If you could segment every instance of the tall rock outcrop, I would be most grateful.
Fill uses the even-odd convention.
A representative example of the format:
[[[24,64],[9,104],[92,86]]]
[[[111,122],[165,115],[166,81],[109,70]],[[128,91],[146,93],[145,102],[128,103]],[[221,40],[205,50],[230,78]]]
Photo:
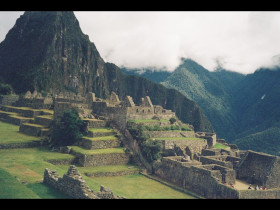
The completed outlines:
[[[55,94],[65,91],[70,91],[83,94],[90,92],[94,92],[97,97],[108,98],[112,90],[116,92],[122,101],[126,95],[131,95],[138,104],[142,97],[149,95],[153,103],[175,111],[178,117],[184,122],[194,125],[195,130],[200,131],[213,131],[211,124],[196,103],[190,100],[177,91],[165,88],[165,87],[138,76],[125,75],[116,65],[104,62],[96,48],[94,43],[90,42],[89,37],[82,32],[78,21],[73,12],[26,12],[18,18],[15,25],[7,34],[5,39],[0,45],[0,79],[12,85],[16,93],[23,93],[29,90],[46,91]]]

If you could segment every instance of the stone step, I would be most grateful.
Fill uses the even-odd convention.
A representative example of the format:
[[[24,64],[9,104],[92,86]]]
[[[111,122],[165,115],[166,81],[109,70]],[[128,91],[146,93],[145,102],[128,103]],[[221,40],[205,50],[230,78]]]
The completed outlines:
[[[50,127],[51,123],[52,123],[53,119],[52,115],[39,115],[41,116],[36,116],[34,119],[34,124],[37,124],[42,125],[46,127]]]
[[[91,150],[96,149],[100,149],[115,148],[120,147],[121,143],[119,139],[117,137],[113,136],[105,136],[101,137],[95,137],[93,138],[89,137],[85,137],[81,138],[79,146],[80,144],[83,148]]]
[[[115,166],[110,165],[108,166],[104,166],[86,167],[86,169],[82,171],[86,176],[91,177],[104,177],[121,176],[130,175],[139,174],[141,170],[137,166],[133,165],[113,165]]]
[[[24,123],[20,125],[19,131],[25,134],[33,136],[41,136],[41,130],[43,129],[47,129],[44,126],[36,124],[26,123]]]
[[[1,110],[0,111],[0,118],[5,119],[10,115],[15,115],[18,113],[13,112],[9,112]]]
[[[8,106],[4,106],[2,107],[4,111],[13,112],[17,113],[23,116],[24,117],[28,117],[32,118],[36,116],[41,114],[43,112],[40,110],[35,110],[31,108],[27,107],[18,107]]]
[[[83,167],[95,166],[114,165],[123,165],[128,164],[130,160],[130,156],[124,152],[123,148],[117,148],[103,149],[87,150],[82,148],[78,146],[71,146],[71,149],[72,148],[70,153],[76,156],[76,160],[79,165]]]
[[[49,128],[45,128],[41,129],[40,137],[41,135],[41,137],[44,136],[49,136],[51,133],[51,129]]]
[[[13,106],[3,105],[2,107],[1,105],[1,110],[8,112],[11,112],[16,113],[24,117],[34,118],[35,117],[39,115],[51,115],[53,114],[53,110],[41,109],[33,109],[29,107],[17,107]]]
[[[17,114],[18,113],[11,112],[7,112],[0,110],[0,117],[2,120],[2,121],[13,124],[18,125],[19,125],[23,123],[28,123],[32,122],[33,118],[31,118],[23,117]]]
[[[102,128],[106,127],[107,122],[105,120],[91,119],[84,119],[82,120],[88,123],[88,128]]]
[[[113,129],[107,128],[93,128],[89,129],[87,133],[87,137],[96,137],[111,136],[116,134],[116,133]]]

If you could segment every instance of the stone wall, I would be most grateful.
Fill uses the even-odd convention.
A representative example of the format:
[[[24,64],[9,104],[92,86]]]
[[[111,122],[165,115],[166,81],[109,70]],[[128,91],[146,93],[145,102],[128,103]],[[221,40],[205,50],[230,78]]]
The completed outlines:
[[[280,187],[280,158],[276,156],[269,155],[264,153],[255,152],[250,150],[248,150],[240,164],[238,171],[238,178],[247,180],[249,183],[261,185],[265,186],[268,188],[273,188]]]
[[[34,136],[40,136],[41,134],[41,129],[44,127],[35,126],[31,126],[28,124],[21,124],[19,130],[19,132],[29,135]]]
[[[119,176],[132,175],[137,174],[141,171],[139,170],[127,170],[125,171],[108,172],[101,172],[87,173],[86,171],[85,175],[89,177],[106,177]]]
[[[23,143],[18,143],[4,144],[0,144],[0,149],[10,149],[25,148],[31,148],[38,147],[42,145],[42,142],[38,140],[39,141],[35,141]]]
[[[69,171],[65,174],[64,174],[62,178],[57,174],[55,170],[53,170],[45,169],[43,183],[49,185],[71,197],[77,199],[114,199],[123,198],[125,197],[114,196],[112,190],[103,186],[100,187],[100,191],[99,192],[95,192],[91,189],[87,185],[75,166],[71,165],[68,170]]]
[[[105,117],[113,121],[121,128],[125,128],[127,119],[126,118],[127,111],[124,107],[120,106],[114,107],[116,106],[110,106],[104,101],[95,101],[97,102],[93,102],[92,107],[94,113]]]
[[[207,140],[208,146],[208,147],[212,147],[216,144],[217,140],[216,139],[216,134],[214,133],[201,132],[197,132],[196,135],[196,137],[201,138],[203,138]]]
[[[220,160],[216,158],[212,158],[216,156],[211,156],[205,157],[207,156],[202,156],[201,155],[200,160],[202,163],[202,164],[206,165],[204,164],[215,164],[223,166],[229,168],[233,169],[233,164],[231,162],[227,161],[226,162],[226,157],[225,157],[221,160]]]
[[[176,117],[173,111],[164,109],[160,106],[153,106],[151,101],[149,97],[147,96],[141,100],[140,106],[136,106],[130,96],[127,96],[124,101],[119,101],[118,96],[114,93],[112,93],[109,100],[105,100],[99,99],[92,102],[92,109],[94,113],[106,117],[110,120],[114,121],[121,129],[125,129],[127,121],[132,120],[151,119],[155,116],[160,119],[169,119],[172,117]],[[157,112],[155,111],[155,107],[156,107]]]
[[[77,160],[78,164],[84,167],[95,166],[108,165],[112,165],[127,164],[130,160],[130,158],[127,154],[123,153],[119,153],[101,154],[88,155],[80,154],[74,154],[77,156]]]
[[[240,191],[239,194],[239,198],[242,199],[279,199],[280,197],[280,189],[276,190],[275,189],[273,190],[252,190]]]
[[[102,149],[111,148],[120,147],[121,142],[120,141],[116,139],[114,140],[103,140],[93,141],[89,139],[85,138],[82,138],[80,141],[80,145],[85,148],[90,150],[97,149]]]
[[[203,139],[200,140],[198,139],[194,140],[158,140],[162,142],[163,146],[163,150],[171,150],[169,149],[173,150],[175,145],[181,147],[189,147],[192,151],[194,153],[201,153],[201,150],[207,146],[207,141]]]
[[[225,155],[229,155],[238,157],[239,155],[239,151],[231,151],[223,149],[209,148],[211,149],[203,149],[202,151],[202,155],[205,156],[214,156]]]
[[[147,134],[152,138],[161,137],[159,138],[166,137],[172,138],[175,137],[190,137],[194,138],[195,136],[195,135],[194,131],[145,131],[145,134]]]
[[[5,105],[12,105],[17,101],[19,100],[19,96],[17,95],[0,95],[0,104]]]
[[[228,186],[221,183],[223,175],[222,176],[223,171],[228,172],[224,175],[227,182],[233,182],[235,177],[234,176],[234,171],[230,169],[223,167],[215,165],[209,165],[199,166],[198,164],[194,165],[185,165],[177,160],[174,160],[170,158],[163,158],[161,162],[156,164],[154,168],[154,173],[158,176],[179,186],[192,191],[204,197],[213,199],[218,198],[229,198],[234,199],[239,197],[238,191]]]
[[[57,102],[56,100],[54,107],[54,116],[62,116],[63,112],[68,109],[72,108],[71,104],[68,102]]]

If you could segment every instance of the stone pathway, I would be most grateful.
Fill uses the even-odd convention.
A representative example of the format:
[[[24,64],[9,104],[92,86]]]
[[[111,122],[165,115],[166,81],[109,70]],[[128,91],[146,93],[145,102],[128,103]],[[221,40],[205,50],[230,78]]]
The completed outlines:
[[[249,183],[245,182],[246,181],[236,179],[236,181],[234,185],[234,188],[238,190],[247,190],[249,186]],[[251,186],[253,190],[255,186],[252,185],[253,186]]]

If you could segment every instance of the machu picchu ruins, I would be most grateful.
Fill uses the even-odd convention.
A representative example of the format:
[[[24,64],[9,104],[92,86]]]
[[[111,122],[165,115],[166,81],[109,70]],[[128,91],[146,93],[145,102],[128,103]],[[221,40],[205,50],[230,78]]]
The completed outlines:
[[[65,110],[75,107],[79,109],[79,116],[87,125],[87,132],[80,140],[73,145],[53,149],[62,153],[72,154],[74,158],[65,161],[53,160],[49,162],[55,165],[64,164],[70,165],[68,172],[61,178],[52,169],[45,169],[44,182],[49,185],[75,198],[92,198],[96,199],[103,198],[124,198],[114,196],[112,190],[107,190],[102,186],[101,191],[96,193],[87,186],[75,165],[86,168],[91,167],[133,164],[139,167],[123,172],[115,172],[84,173],[87,177],[116,176],[141,173],[145,175],[164,180],[183,189],[189,190],[205,198],[239,199],[250,198],[279,198],[280,192],[279,166],[280,162],[279,157],[253,151],[243,151],[238,149],[236,145],[229,144],[223,139],[218,139],[215,133],[210,133],[195,131],[192,125],[181,122],[171,110],[167,110],[158,105],[154,105],[148,95],[142,99],[139,105],[135,104],[131,96],[127,96],[121,101],[116,93],[112,92],[109,98],[103,99],[96,97],[94,93],[89,93],[83,96],[70,93],[62,93],[52,96],[48,94],[44,97],[35,90],[32,94],[29,90],[24,96],[7,96],[2,102],[0,109],[0,121],[19,125],[19,132],[41,139],[33,141],[28,144],[1,144],[0,148],[36,147],[49,144],[52,121],[62,115]],[[147,126],[143,133],[149,140],[159,142],[162,146],[161,158],[153,162],[146,161],[140,147],[128,128],[134,125]],[[248,189],[249,185],[261,188],[260,190]]]
[[[0,50],[0,199],[108,199],[112,200],[145,199],[280,199],[280,113],[279,109],[280,71],[280,56],[277,48],[276,13],[268,14],[246,12],[241,15],[234,12],[227,16],[223,13],[199,13],[194,14],[182,12],[178,15],[172,12],[142,14],[138,13],[113,12],[45,11],[29,11],[1,13]],[[84,34],[82,28],[86,29],[90,34]],[[206,32],[208,28],[220,29]],[[242,43],[247,43],[245,49]],[[254,72],[249,73],[254,66]]]

